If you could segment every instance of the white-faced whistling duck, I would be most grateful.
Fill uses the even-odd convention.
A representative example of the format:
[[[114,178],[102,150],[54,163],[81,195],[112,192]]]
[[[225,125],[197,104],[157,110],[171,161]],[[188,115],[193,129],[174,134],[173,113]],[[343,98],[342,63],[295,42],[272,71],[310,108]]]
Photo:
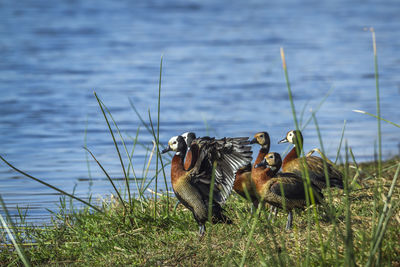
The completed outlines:
[[[330,187],[337,187],[343,189],[342,173],[336,169],[333,165],[319,157],[313,156],[306,156],[305,159],[311,183],[312,183],[319,188],[322,189],[327,187],[324,169],[324,162],[325,162],[329,179]],[[296,174],[302,177],[302,164],[303,159],[299,158],[297,150],[300,152],[302,148],[303,144],[303,138],[301,132],[296,130],[293,130],[288,132],[285,138],[277,143],[284,143],[288,142],[293,144],[294,146],[290,152],[286,156],[283,161],[282,168],[283,172],[291,172]]]
[[[182,136],[175,136],[170,139],[167,148],[163,150],[163,153],[171,150],[176,152],[171,163],[171,181],[173,189],[180,202],[192,212],[199,226],[199,233],[202,237],[205,232],[205,225],[208,215],[208,206],[213,164],[216,162],[212,209],[212,223],[220,222],[231,223],[230,219],[223,215],[221,205],[225,203],[232,190],[236,171],[251,162],[252,156],[251,148],[247,137],[233,138],[224,138],[217,141],[215,138],[205,137],[195,139],[190,146],[190,150],[192,154],[190,166],[186,171],[184,167],[184,160],[187,149],[186,142]]]
[[[306,207],[306,198],[304,186],[302,179],[294,173],[277,173],[281,166],[282,162],[280,154],[273,152],[267,154],[262,162],[255,167],[257,168],[262,166],[270,170],[264,179],[259,179],[256,183],[256,188],[261,200],[268,203],[276,208],[285,209],[288,211],[288,217],[286,225],[286,229],[291,229],[292,225],[293,217],[292,209],[296,208],[303,209]],[[324,198],[319,188],[313,185],[311,185],[316,205]]]
[[[251,164],[245,166],[237,171],[233,188],[235,191],[237,193],[244,198],[248,199],[245,192],[246,189],[252,202],[255,208],[258,208],[259,200],[255,188],[252,181],[252,174],[257,176],[261,174],[263,170],[261,168],[255,169],[254,166],[262,161],[265,155],[269,152],[270,146],[270,140],[268,132],[259,132],[254,135],[254,138],[250,142],[250,144],[258,143],[261,147],[257,157],[252,168]]]

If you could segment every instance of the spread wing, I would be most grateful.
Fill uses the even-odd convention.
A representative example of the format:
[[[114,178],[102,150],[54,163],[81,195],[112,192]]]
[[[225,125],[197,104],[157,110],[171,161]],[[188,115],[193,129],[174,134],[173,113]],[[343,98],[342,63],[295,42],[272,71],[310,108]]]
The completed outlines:
[[[213,164],[216,161],[215,178],[215,185],[214,196],[215,201],[221,204],[225,203],[231,192],[234,183],[236,172],[250,163],[252,159],[252,151],[247,137],[231,138],[225,138],[217,140],[209,137],[196,138],[192,143],[192,146],[197,146],[198,156],[195,164],[192,170],[193,174],[191,178],[192,183],[199,183],[207,185],[208,190],[211,183]],[[197,186],[202,188],[204,186]]]

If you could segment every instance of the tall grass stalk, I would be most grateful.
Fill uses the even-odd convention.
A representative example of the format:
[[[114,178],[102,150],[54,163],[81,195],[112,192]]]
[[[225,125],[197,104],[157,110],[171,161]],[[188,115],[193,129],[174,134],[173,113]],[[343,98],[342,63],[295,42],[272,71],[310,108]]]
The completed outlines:
[[[369,113],[365,111],[359,110],[353,110],[353,112],[355,112],[368,115],[373,117],[379,120],[385,121],[386,122],[396,127],[400,128],[400,124],[397,124],[386,119],[382,118],[379,116]]]
[[[130,105],[141,122],[145,128],[148,132],[148,133],[152,135],[152,131],[149,125],[145,122],[143,118],[140,114],[135,105],[136,104],[134,104],[132,99],[129,99],[129,101]],[[164,145],[160,143],[161,148],[165,148],[165,146],[162,146]]]
[[[1,195],[0,196],[0,202],[2,207],[4,211],[9,224],[7,224],[7,223],[3,216],[0,213],[0,220],[9,237],[15,248],[20,259],[24,265],[25,266],[29,267],[31,266],[30,262],[26,256],[23,248],[21,245],[21,241],[19,237],[17,229],[14,224],[6,206]]]
[[[85,153],[85,157],[88,171],[88,175],[90,182],[90,186],[92,186],[93,182],[91,172],[89,159],[87,150]],[[87,147],[87,136],[88,120],[88,116],[86,116],[85,126],[84,135],[84,147]]]
[[[115,138],[113,131],[107,117],[103,107],[103,105],[101,101],[97,95],[95,91],[94,94],[97,100],[103,115],[106,121],[109,131],[111,135],[117,152],[120,162],[125,180],[126,184],[126,188],[128,193],[129,205],[132,205],[132,203],[130,191],[129,178],[127,175],[125,168],[120,151],[119,150],[118,145]]]
[[[292,92],[290,84],[283,46],[280,49],[281,58],[285,76],[289,99],[291,107],[293,118],[297,132],[297,140],[299,141],[299,145],[295,146],[297,155],[301,155],[300,159],[301,163],[301,167],[302,177],[306,180],[303,180],[305,192],[306,202],[307,207],[311,204],[314,206],[316,205],[310,179],[308,168],[305,157],[304,158],[303,144],[299,134],[299,126],[297,118],[296,113]],[[310,237],[311,230],[310,211],[311,210],[307,209],[307,216],[308,222],[307,227],[307,246],[309,247],[311,244],[311,235]],[[314,219],[316,223],[318,231],[320,231],[319,220],[318,215],[313,208],[314,214]],[[320,235],[320,240],[322,261],[325,261],[323,242]],[[306,259],[306,265],[308,265],[310,257],[308,249]]]
[[[362,187],[357,183],[357,180],[360,174],[360,167],[356,160],[353,152],[351,146],[349,149],[349,152],[352,158],[352,160],[355,166],[356,170],[356,172],[349,186],[352,190],[355,187],[359,189]]]
[[[17,168],[7,161],[1,156],[0,155],[0,159],[10,167],[16,171],[17,172],[27,177],[44,185],[60,193],[76,200],[88,206],[101,213],[103,213],[103,211],[97,207],[84,200],[66,192],[58,188],[43,181],[28,174]]]
[[[284,71],[285,78],[288,91],[288,95],[291,107],[293,118],[295,125],[296,130],[299,130],[298,120],[297,119],[296,112],[293,99],[290,83],[284,51],[283,47],[280,48],[280,53],[282,62],[282,66]],[[310,230],[311,226],[309,218],[308,216],[307,231],[307,247],[309,247],[311,243],[311,241]],[[309,205],[310,203],[308,191],[308,189],[306,185],[304,185],[305,189],[306,200],[306,204]],[[309,250],[307,250],[306,255],[306,265],[309,265],[310,255]],[[296,149],[298,154],[300,153],[298,146]],[[302,168],[302,174],[304,174],[304,168]],[[302,166],[304,166],[303,163]]]
[[[158,94],[158,105],[157,116],[158,114],[157,121],[157,136],[156,140],[157,148],[156,156],[157,154],[156,163],[156,184],[157,186],[158,176],[158,167],[159,159],[162,166],[162,168],[164,176],[164,180],[166,191],[168,191],[168,186],[165,173],[164,171],[164,167],[162,163],[162,159],[159,147],[159,141],[160,121],[161,101],[161,90],[162,74],[163,56],[161,56],[160,65],[159,83]],[[169,204],[169,194],[167,194],[167,206],[168,208]],[[167,215],[169,215],[169,209],[167,208],[166,211],[167,211]],[[156,191],[157,193],[157,189],[156,187]]]
[[[318,104],[314,110],[314,113],[317,113],[320,109],[324,103],[333,91],[334,87],[332,86],[326,93]],[[307,121],[303,124],[300,123],[301,129],[302,130],[304,130],[312,120],[312,116],[310,116]],[[302,115],[303,117],[303,114]]]
[[[130,196],[130,185],[129,170],[131,165],[132,167],[132,172],[134,180],[138,191],[137,177],[134,170],[132,161],[133,153],[134,148],[133,150],[132,148],[132,155],[129,154],[128,150],[123,137],[117,123],[116,122],[111,112],[104,103],[104,102],[100,100],[102,106],[107,112],[110,117],[119,136],[123,147],[129,162],[126,175],[127,179],[124,180],[127,182],[127,191]],[[140,199],[143,200],[143,194],[141,194],[138,190]],[[137,140],[138,134],[138,130],[137,132],[134,141],[135,143]]]
[[[351,203],[350,199],[349,176],[349,163],[348,146],[346,141],[345,146],[345,155],[344,178],[343,185],[344,183],[345,206],[345,217],[346,233],[344,237],[345,253],[345,266],[355,266],[354,244],[353,243],[353,233],[351,219]]]
[[[147,176],[152,158],[155,151],[156,145],[155,141],[153,139],[153,148],[150,154],[148,163],[146,168],[145,173],[144,181],[148,180],[147,179]],[[142,190],[143,192],[147,190],[147,189],[154,180],[155,180],[156,176],[157,175],[154,175]],[[163,170],[158,170],[157,172],[158,174]],[[162,168],[164,168],[163,166]],[[168,193],[168,190],[167,191]],[[169,199],[169,196],[168,197]],[[154,212],[154,209],[153,210]]]
[[[125,204],[125,202],[122,197],[119,191],[115,185],[112,179],[107,172],[93,154],[88,148],[84,147],[84,148],[92,157],[96,162],[98,165],[102,170],[106,176],[108,180],[109,180],[117,195],[121,203],[122,204],[125,211],[126,212],[127,212],[127,208]]]
[[[381,117],[380,104],[380,97],[379,80],[378,63],[377,54],[376,39],[375,32],[373,28],[371,28],[373,48],[374,58],[375,84],[376,82],[376,103],[377,117]],[[382,147],[381,126],[381,121],[377,119],[378,135],[378,175],[379,179],[381,177],[382,167]]]
[[[215,183],[215,173],[217,165],[217,163],[215,160],[213,163],[211,179],[210,187],[209,191],[208,210],[208,221],[210,224],[211,226],[212,222],[212,216],[214,191]],[[212,227],[210,227],[207,234],[208,238],[208,247],[207,251],[208,255],[208,262],[209,266],[212,266],[212,259],[211,250],[212,246],[211,241],[211,232]]]
[[[400,169],[400,163],[399,163],[388,193],[384,202],[384,206],[380,214],[379,218],[378,223],[372,237],[372,242],[368,259],[366,266],[372,266],[374,263],[374,258],[376,254],[381,248],[382,241],[387,228],[388,222],[392,215],[394,210],[398,207],[399,203],[393,203],[392,195],[399,175]]]
[[[304,128],[303,125],[303,121],[307,105],[309,104],[310,100],[307,100],[305,104],[304,104],[302,109],[300,113],[299,124],[302,128]]]
[[[337,241],[336,236],[337,236],[336,215],[335,210],[333,204],[333,200],[332,195],[329,176],[328,172],[328,168],[326,160],[323,160],[323,164],[325,180],[328,190],[328,202],[330,217],[333,217],[333,221],[334,227],[333,229],[334,233],[334,237],[335,247],[337,247]],[[325,152],[322,138],[317,119],[315,114],[313,111],[312,116],[316,129],[320,145],[322,153],[323,154],[325,155]],[[321,232],[317,232],[320,234],[321,242],[323,242]],[[338,155],[340,152],[340,145],[337,153]],[[324,250],[322,252],[324,255]],[[324,247],[323,244],[322,247]]]
[[[148,111],[149,119],[153,137],[154,138],[153,143],[153,151],[156,150],[156,167],[155,182],[155,192],[157,192],[158,188],[158,172],[159,174],[158,165],[158,161],[160,153],[159,154],[158,143],[158,139],[154,130],[153,123],[151,117],[150,108]],[[155,203],[154,208],[154,215],[156,218],[157,204],[157,194],[154,194],[154,199]]]
[[[129,156],[128,156],[130,160],[129,159],[129,164],[127,170],[127,175],[129,178],[129,174],[131,168],[134,176],[137,189],[139,192],[139,188],[137,182],[137,178],[134,169],[133,164],[131,159],[132,159],[134,152],[136,148],[137,143],[140,130],[140,124],[137,129],[136,134],[134,138],[131,139],[133,139],[133,143],[131,152]]]
[[[244,266],[248,251],[250,246],[253,241],[254,237],[254,233],[256,226],[258,222],[259,216],[261,209],[262,205],[259,205],[255,216],[253,216],[253,220],[251,226],[250,232],[249,232],[246,244],[245,249],[243,252],[242,258],[239,266],[243,267]]]
[[[344,136],[344,134],[346,126],[347,121],[345,120],[344,120],[341,136],[339,144],[337,151],[336,157],[334,163],[335,164],[337,164],[337,162],[339,158],[342,144]]]
[[[300,130],[296,114],[292,93],[290,82],[288,74],[287,66],[283,47],[281,47],[280,50],[281,57],[286,83],[287,86],[289,99],[291,107],[293,118],[295,125],[296,130]]]

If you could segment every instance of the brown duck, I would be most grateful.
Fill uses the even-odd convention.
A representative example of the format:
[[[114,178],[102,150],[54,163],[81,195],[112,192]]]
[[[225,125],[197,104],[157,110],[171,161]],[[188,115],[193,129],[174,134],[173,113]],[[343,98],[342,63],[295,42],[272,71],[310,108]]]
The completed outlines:
[[[225,203],[231,192],[237,170],[251,162],[251,148],[249,144],[248,138],[225,138],[218,140],[208,137],[204,137],[193,140],[190,147],[191,159],[188,169],[184,168],[184,161],[187,148],[186,142],[182,136],[175,136],[170,139],[167,148],[163,150],[163,153],[171,150],[176,152],[171,163],[171,181],[174,192],[181,203],[191,211],[199,226],[199,234],[202,236],[205,232],[205,223],[208,218],[208,212],[210,188],[212,176],[213,163],[216,162],[215,175],[215,180],[212,204],[212,222],[215,223],[219,222],[232,223],[222,212],[223,210],[221,206]]]
[[[275,207],[281,209],[285,208],[288,212],[288,217],[286,225],[286,229],[291,229],[293,220],[293,215],[292,210],[296,208],[303,209],[306,207],[306,198],[304,185],[302,179],[294,173],[277,173],[281,166],[282,162],[280,154],[273,152],[267,154],[262,162],[254,168],[258,168],[262,166],[266,168],[265,176],[260,176],[255,182],[257,193],[259,194],[261,201],[266,202]],[[316,204],[317,204],[324,198],[319,188],[313,185],[311,185],[312,190]]]
[[[329,179],[329,183],[331,187],[337,187],[343,189],[342,173],[335,168],[332,164],[325,160],[325,162],[322,158],[314,156],[308,156],[304,158],[306,163],[311,183],[312,183],[320,189],[326,188],[327,186],[324,169],[324,162],[326,165]],[[294,146],[290,152],[286,156],[283,161],[282,168],[283,172],[291,172],[296,174],[301,177],[302,175],[302,164],[303,158],[300,158],[296,150],[301,151],[303,144],[303,138],[301,132],[296,130],[293,130],[288,132],[285,138],[278,142],[280,143],[284,143],[288,142],[293,144]]]
[[[253,167],[249,164],[242,168],[237,171],[233,188],[235,191],[237,193],[244,198],[248,199],[247,198],[245,191],[246,189],[252,202],[255,208],[258,208],[259,200],[255,188],[252,181],[252,176],[257,176],[262,175],[263,171],[261,168],[254,168],[254,166],[260,163],[263,159],[265,155],[269,152],[270,146],[270,138],[268,132],[259,132],[254,135],[254,138],[250,142],[250,144],[258,143],[261,147],[259,151],[258,155],[254,163]]]

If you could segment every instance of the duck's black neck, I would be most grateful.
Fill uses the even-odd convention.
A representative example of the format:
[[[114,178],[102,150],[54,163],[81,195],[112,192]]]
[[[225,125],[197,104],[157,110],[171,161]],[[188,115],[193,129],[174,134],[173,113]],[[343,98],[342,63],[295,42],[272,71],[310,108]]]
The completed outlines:
[[[184,142],[182,143],[181,143],[177,152],[176,151],[176,155],[182,158],[183,159],[185,158],[187,150],[187,146],[185,142]]]
[[[261,146],[260,151],[260,152],[264,153],[268,153],[270,149],[270,144],[265,144]]]

